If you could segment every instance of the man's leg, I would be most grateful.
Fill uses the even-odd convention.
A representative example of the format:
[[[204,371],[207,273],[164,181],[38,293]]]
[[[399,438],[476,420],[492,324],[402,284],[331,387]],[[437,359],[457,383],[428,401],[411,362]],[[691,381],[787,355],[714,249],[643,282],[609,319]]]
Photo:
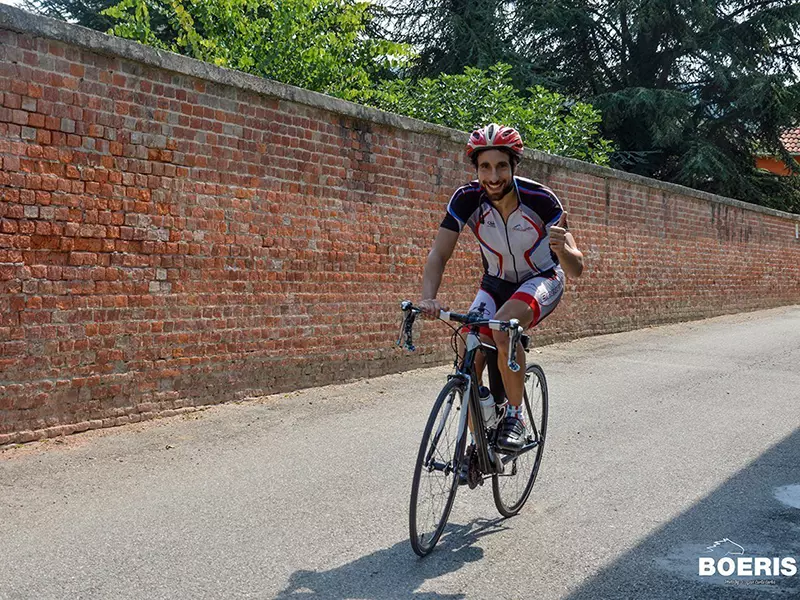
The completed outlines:
[[[508,332],[492,331],[493,337],[498,350],[498,365],[502,378],[508,400],[510,405],[517,408],[522,404],[525,369],[525,352],[520,342],[517,347],[516,361],[520,366],[520,371],[512,372],[508,366],[509,348],[509,337]],[[514,318],[518,319],[523,328],[527,328],[532,322],[534,318],[534,311],[527,303],[512,298],[502,306],[496,315],[494,319],[506,321]]]
[[[493,319],[497,309],[496,302],[493,296],[480,287],[468,312],[480,310],[485,319]],[[482,386],[482,376],[485,365],[485,355],[481,352],[477,352],[475,359],[475,369],[478,376],[478,383]],[[457,339],[457,345],[460,359],[463,359],[465,348],[464,339],[465,341],[468,328],[464,327],[461,330],[461,334]],[[493,343],[491,336],[491,331],[487,328],[481,328],[480,336],[483,342]]]
[[[535,277],[523,283],[511,297],[497,312],[495,319],[502,320],[518,319],[523,328],[536,325],[554,310],[561,298],[564,287],[564,273],[557,267],[549,277]],[[505,332],[493,331],[493,336],[497,346],[499,367],[510,405],[498,438],[498,444],[506,449],[515,450],[524,445],[524,417],[521,408],[523,398],[525,377],[525,355],[521,343],[517,346],[516,362],[520,365],[520,370],[515,373],[508,368],[509,344],[509,335]]]

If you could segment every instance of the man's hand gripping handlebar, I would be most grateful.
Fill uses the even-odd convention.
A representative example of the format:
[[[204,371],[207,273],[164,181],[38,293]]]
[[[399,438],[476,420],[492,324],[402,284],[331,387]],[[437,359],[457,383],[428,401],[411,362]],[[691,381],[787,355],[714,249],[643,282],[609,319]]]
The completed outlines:
[[[523,335],[523,328],[519,323],[518,319],[512,319],[508,321],[502,321],[491,319],[484,319],[480,313],[472,312],[465,315],[440,309],[438,318],[444,321],[454,321],[471,327],[486,326],[493,330],[509,332],[508,368],[513,372],[518,372],[520,367],[516,360],[517,346]],[[395,344],[413,352],[416,348],[413,343],[412,334],[413,325],[417,315],[424,312],[422,308],[406,300],[401,302],[401,309],[405,316],[401,327],[400,336]]]

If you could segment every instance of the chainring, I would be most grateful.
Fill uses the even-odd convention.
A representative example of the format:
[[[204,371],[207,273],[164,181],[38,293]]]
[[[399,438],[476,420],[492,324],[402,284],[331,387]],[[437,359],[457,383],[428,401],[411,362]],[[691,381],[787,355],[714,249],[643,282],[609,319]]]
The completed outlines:
[[[475,451],[476,450],[474,445],[469,445],[465,454],[465,458],[467,461],[467,483],[470,489],[474,489],[479,485],[483,485],[483,479],[482,474],[479,468],[477,455]]]

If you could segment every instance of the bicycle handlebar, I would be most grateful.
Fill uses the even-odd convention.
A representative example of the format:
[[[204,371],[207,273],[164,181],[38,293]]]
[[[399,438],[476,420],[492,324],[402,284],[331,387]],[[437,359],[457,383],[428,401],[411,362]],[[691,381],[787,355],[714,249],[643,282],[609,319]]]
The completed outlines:
[[[516,362],[517,346],[523,333],[523,329],[520,325],[518,319],[512,319],[505,321],[490,319],[485,319],[478,313],[463,314],[441,310],[437,318],[446,321],[453,321],[474,327],[484,325],[493,330],[510,332],[509,338],[508,367],[513,372],[520,371],[520,365]],[[411,302],[406,300],[401,302],[401,309],[405,315],[397,345],[402,346],[411,351],[415,350],[412,339],[412,329],[414,320],[419,313],[423,312],[421,308],[416,306]]]

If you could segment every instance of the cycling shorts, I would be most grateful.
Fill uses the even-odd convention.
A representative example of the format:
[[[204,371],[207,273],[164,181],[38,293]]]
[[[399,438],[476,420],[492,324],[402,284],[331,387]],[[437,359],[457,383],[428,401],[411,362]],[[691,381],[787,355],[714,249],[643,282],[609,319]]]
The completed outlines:
[[[493,319],[498,309],[511,299],[523,301],[530,306],[533,312],[533,320],[529,327],[537,325],[555,309],[563,295],[565,280],[564,272],[559,265],[554,268],[544,272],[527,280],[520,284],[510,282],[488,275],[484,275],[478,292],[469,310],[482,310],[485,319]],[[481,332],[491,336],[491,331],[486,327],[480,327]]]

